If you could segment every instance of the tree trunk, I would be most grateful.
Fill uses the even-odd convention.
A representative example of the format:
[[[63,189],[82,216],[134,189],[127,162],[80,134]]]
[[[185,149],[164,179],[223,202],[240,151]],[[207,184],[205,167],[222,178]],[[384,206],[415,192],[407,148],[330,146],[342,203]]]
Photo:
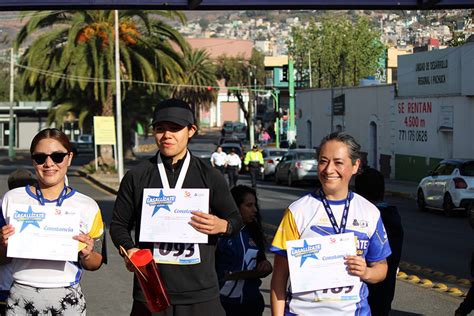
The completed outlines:
[[[108,170],[110,166],[115,166],[115,163],[113,151],[113,145],[100,145],[100,153],[99,162],[103,170]],[[106,101],[102,106],[102,111],[101,116],[114,116],[113,108],[114,100],[113,88],[111,82],[107,86],[107,97]]]

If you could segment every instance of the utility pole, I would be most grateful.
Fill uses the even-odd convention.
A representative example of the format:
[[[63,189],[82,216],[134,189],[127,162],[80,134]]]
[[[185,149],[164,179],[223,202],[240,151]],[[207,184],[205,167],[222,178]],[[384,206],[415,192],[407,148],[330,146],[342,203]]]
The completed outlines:
[[[14,103],[14,50],[15,49],[11,48],[10,52],[10,91],[9,100],[10,104],[9,113],[9,146],[8,155],[10,160],[13,160],[15,158],[14,143],[14,135],[15,131],[14,124],[14,113],[13,109]]]
[[[295,98],[294,75],[294,66],[293,62],[289,57],[288,62],[288,72],[289,94],[289,116],[288,120],[289,122],[289,126],[288,130],[287,137],[289,144],[290,144],[296,140],[295,114]]]
[[[254,69],[254,93],[253,98],[254,96],[253,109],[253,115],[252,119],[254,123],[254,129],[255,127],[256,120],[257,114],[257,66],[255,65],[253,65]]]
[[[252,148],[254,144],[254,139],[255,135],[254,131],[253,108],[253,104],[251,96],[252,96],[251,91],[252,93],[250,78],[252,74],[252,73],[249,69],[248,74],[249,96],[248,99],[248,105],[249,125],[249,137],[250,147]]]
[[[122,133],[121,94],[120,71],[120,65],[119,42],[119,15],[118,10],[115,10],[115,70],[116,92],[116,114],[117,120],[116,124],[117,136],[117,156],[116,158],[118,162],[118,173],[119,181],[121,181],[124,175],[124,169],[122,137]]]
[[[279,93],[280,93],[279,89],[275,89],[274,93],[275,107],[275,112],[276,116],[274,129],[275,133],[275,138],[276,148],[279,149],[280,147],[280,131],[279,124],[280,126],[279,109]]]
[[[312,72],[311,57],[311,53],[310,49],[308,53],[309,61],[309,87],[312,88]]]

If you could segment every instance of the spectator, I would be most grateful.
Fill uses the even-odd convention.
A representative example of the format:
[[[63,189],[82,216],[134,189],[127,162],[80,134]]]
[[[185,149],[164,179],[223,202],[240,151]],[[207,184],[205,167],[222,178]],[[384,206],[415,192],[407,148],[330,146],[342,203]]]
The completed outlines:
[[[223,151],[221,146],[217,146],[216,151],[212,154],[210,159],[211,163],[212,166],[217,169],[223,174],[224,174],[226,165],[226,160],[227,154]]]
[[[223,237],[219,239],[216,254],[216,266],[219,280],[220,294],[221,302],[226,312],[226,316],[261,316],[264,309],[264,300],[259,288],[262,282],[260,279],[265,277],[271,273],[272,269],[271,263],[267,260],[265,255],[266,243],[261,221],[261,216],[257,201],[256,191],[247,186],[240,185],[232,188],[231,193],[238,207],[245,226],[240,230],[239,234],[232,237]]]
[[[226,158],[227,172],[228,173],[229,185],[231,188],[237,185],[238,178],[239,176],[239,172],[241,168],[241,163],[242,163],[240,158],[236,153],[234,148],[232,148],[229,154]]]
[[[368,300],[371,310],[373,316],[384,316],[389,315],[391,308],[391,304],[395,294],[396,278],[397,272],[401,257],[403,240],[403,230],[400,215],[396,206],[393,206],[384,201],[385,184],[383,175],[375,169],[371,168],[364,168],[360,174],[355,177],[355,191],[375,205],[379,210],[381,215],[382,221],[387,233],[390,246],[392,253],[387,259],[388,268],[385,280],[376,284],[368,284],[369,292]]]

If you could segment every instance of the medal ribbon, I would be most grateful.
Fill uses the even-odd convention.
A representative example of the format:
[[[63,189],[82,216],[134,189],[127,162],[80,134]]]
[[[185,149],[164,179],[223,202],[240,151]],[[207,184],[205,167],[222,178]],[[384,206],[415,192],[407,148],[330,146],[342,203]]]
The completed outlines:
[[[329,219],[336,234],[341,234],[345,232],[347,222],[349,206],[350,206],[350,199],[351,191],[348,192],[348,195],[345,201],[345,204],[340,225],[340,228],[338,225],[333,212],[332,211],[328,201],[326,198],[324,193],[322,189],[318,191],[320,197],[327,214]]]
[[[67,192],[68,186],[64,185],[64,187],[57,199],[57,206],[61,206],[66,196]],[[45,199],[43,194],[38,184],[35,187],[36,191],[36,195],[41,205],[45,206]]]
[[[186,175],[190,164],[190,155],[189,151],[187,151],[186,156],[175,186],[175,189],[181,189]],[[158,152],[157,166],[158,166],[159,173],[164,190],[165,189],[170,189],[170,187],[167,175],[162,161],[160,153]]]

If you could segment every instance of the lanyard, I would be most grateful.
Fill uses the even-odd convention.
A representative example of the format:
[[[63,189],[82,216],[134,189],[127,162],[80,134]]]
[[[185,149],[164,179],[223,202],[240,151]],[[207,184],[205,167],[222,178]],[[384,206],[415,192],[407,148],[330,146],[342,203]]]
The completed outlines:
[[[61,206],[66,196],[67,192],[68,186],[65,185],[62,191],[58,197],[57,200],[57,206]],[[41,205],[45,206],[45,199],[43,194],[38,184],[35,187],[36,191],[36,195]]]
[[[341,225],[340,228],[337,224],[335,217],[333,213],[322,189],[318,191],[320,197],[327,214],[330,221],[336,234],[340,234],[345,232],[346,224],[347,224],[348,212],[350,204],[350,197],[351,191],[348,192],[348,195],[346,199],[341,221]]]
[[[190,164],[190,155],[189,151],[187,151],[186,156],[175,186],[175,189],[181,189],[189,166]],[[170,187],[167,175],[162,161],[160,153],[158,152],[157,166],[158,166],[159,173],[164,190],[165,189],[169,189]]]

